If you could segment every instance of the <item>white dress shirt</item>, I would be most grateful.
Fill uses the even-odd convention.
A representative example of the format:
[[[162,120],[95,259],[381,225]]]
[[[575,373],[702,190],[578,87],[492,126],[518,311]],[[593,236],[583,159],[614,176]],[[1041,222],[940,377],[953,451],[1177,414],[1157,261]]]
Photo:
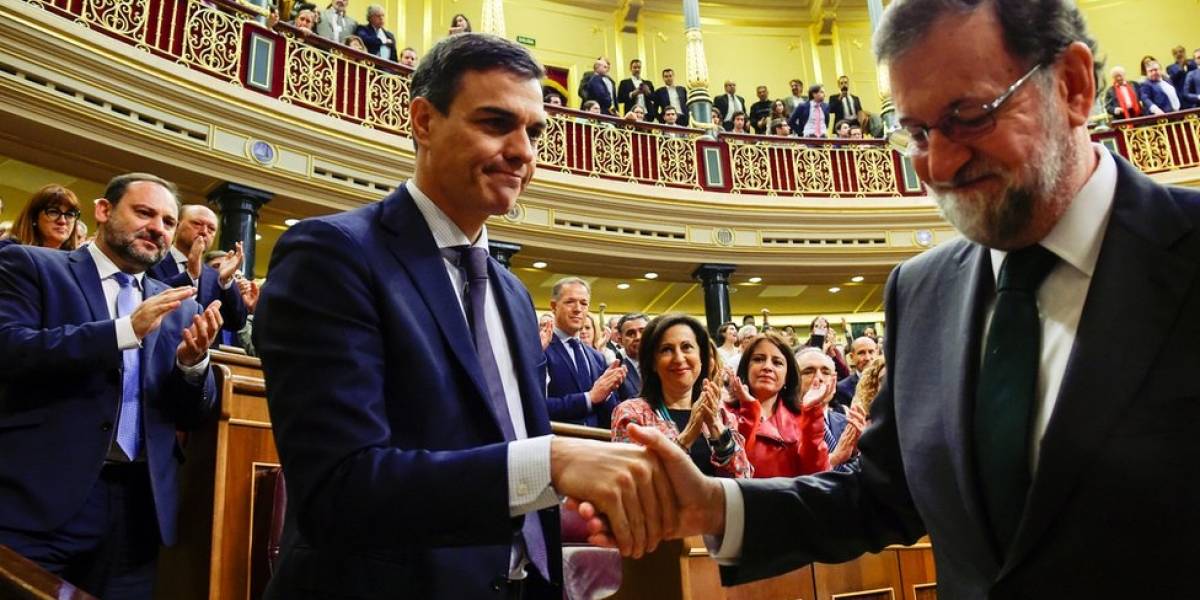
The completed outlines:
[[[376,35],[380,41],[379,53],[378,56],[385,60],[392,60],[394,59],[391,54],[391,49],[388,45],[392,40],[390,35],[382,28],[375,28]]]
[[[728,101],[727,105],[729,114],[724,115],[724,122],[732,122],[734,113],[739,112],[744,112],[744,107],[743,107],[735,94],[726,94]]]
[[[496,301],[493,286],[489,280],[484,312],[489,337],[502,382],[504,394],[516,439],[508,444],[508,482],[510,515],[516,516],[549,507],[558,503],[558,496],[550,484],[550,435],[528,438],[519,386],[503,321]],[[467,245],[485,249],[489,246],[486,225],[473,243],[458,226],[419,189],[414,180],[406,182],[406,187],[429,227],[439,249]],[[452,262],[444,258],[444,264],[465,319],[466,313],[463,304],[463,294],[467,281],[465,273]]]
[[[682,112],[682,105],[675,86],[667,86],[667,89],[669,104],[677,110],[677,112]]]
[[[1096,265],[1113,205],[1117,180],[1116,162],[1103,146],[1093,143],[1093,151],[1099,156],[1096,168],[1054,228],[1040,243],[1060,259],[1037,291],[1037,299],[1041,322],[1041,343],[1034,418],[1030,441],[1031,472],[1036,472],[1041,442],[1048,425],[1074,344],[1080,318]],[[740,488],[731,479],[719,479],[724,488],[726,504],[726,525],[723,538],[706,535],[706,542],[715,559],[722,564],[734,564],[740,556],[744,531],[744,502]],[[990,249],[994,277],[998,278],[1005,251]],[[983,340],[990,324],[994,307],[994,298],[987,307]],[[982,362],[982,347],[978,358]]]

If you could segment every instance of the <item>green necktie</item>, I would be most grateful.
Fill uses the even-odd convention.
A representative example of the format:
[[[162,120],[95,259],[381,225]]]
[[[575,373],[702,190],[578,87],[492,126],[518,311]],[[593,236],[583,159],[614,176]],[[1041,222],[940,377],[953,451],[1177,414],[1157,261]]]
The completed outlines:
[[[1057,261],[1055,255],[1038,244],[1008,254],[1000,268],[993,314],[985,344],[974,413],[974,447],[985,507],[1001,555],[1007,550],[1020,520],[1031,479],[1029,448],[1030,425],[1035,400],[1040,354],[1041,328],[1035,292]]]

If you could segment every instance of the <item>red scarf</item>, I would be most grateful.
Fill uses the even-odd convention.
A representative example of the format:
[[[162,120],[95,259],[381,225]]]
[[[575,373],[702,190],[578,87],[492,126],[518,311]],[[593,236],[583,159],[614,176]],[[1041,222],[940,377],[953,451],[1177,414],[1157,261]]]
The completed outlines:
[[[1132,86],[1127,83],[1120,86],[1114,86],[1114,93],[1118,104],[1126,119],[1141,116],[1140,104],[1137,99],[1137,95]],[[1126,95],[1121,93],[1122,87],[1126,91]],[[1131,98],[1132,103],[1128,103]]]

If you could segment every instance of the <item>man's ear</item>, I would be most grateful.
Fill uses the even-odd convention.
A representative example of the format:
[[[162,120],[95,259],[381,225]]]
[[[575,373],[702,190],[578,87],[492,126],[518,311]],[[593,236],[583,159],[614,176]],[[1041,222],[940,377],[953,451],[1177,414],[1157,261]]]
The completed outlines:
[[[1059,61],[1060,90],[1065,90],[1064,98],[1069,122],[1073,128],[1086,125],[1095,101],[1097,86],[1095,78],[1094,57],[1087,45],[1081,42],[1074,42],[1065,49]]]
[[[109,219],[114,208],[110,202],[106,198],[101,198],[94,201],[94,218],[98,226],[107,222]]]
[[[431,138],[431,122],[438,115],[438,111],[426,97],[417,97],[411,100],[409,109],[411,134],[418,147],[429,147],[429,142]]]

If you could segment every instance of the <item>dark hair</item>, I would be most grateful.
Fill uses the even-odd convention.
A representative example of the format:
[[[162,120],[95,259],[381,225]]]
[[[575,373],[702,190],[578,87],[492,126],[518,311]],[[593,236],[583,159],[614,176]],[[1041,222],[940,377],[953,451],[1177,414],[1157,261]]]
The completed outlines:
[[[25,245],[42,246],[44,242],[43,237],[37,226],[39,218],[45,209],[66,206],[71,210],[80,211],[80,204],[75,194],[70,190],[60,185],[51,184],[43,187],[38,190],[17,216],[8,235],[13,239]],[[58,249],[71,250],[76,249],[74,229],[70,233]]]
[[[631,67],[634,63],[641,64],[642,61],[638,58],[635,58],[631,60],[629,64],[630,64]]]
[[[662,114],[664,114],[664,115],[669,111],[678,114],[679,111],[673,106],[669,105],[666,105],[662,110]]]
[[[461,16],[466,24],[465,30],[461,33],[467,33],[472,32],[472,28],[470,20],[463,13],[458,13],[453,16],[451,20],[450,27],[454,27],[456,20]]]
[[[659,316],[649,322],[644,332],[639,359],[639,369],[642,379],[642,387],[640,395],[649,405],[655,408],[664,406],[662,382],[656,370],[657,347],[668,330],[677,325],[684,325],[689,327],[695,335],[700,356],[701,370],[692,388],[692,401],[696,400],[703,389],[703,382],[709,378],[712,355],[709,335],[699,321],[683,313],[672,313]]]
[[[581,110],[587,111],[590,106],[594,105],[598,108],[600,106],[598,101],[593,99],[588,99],[583,102],[581,106]]]
[[[104,192],[103,196],[114,208],[124,196],[129,186],[139,182],[148,182],[158,184],[170,192],[176,203],[177,211],[181,211],[181,205],[179,200],[177,187],[173,183],[154,175],[146,173],[135,172],[115,176],[109,181]]]
[[[1154,56],[1150,55],[1144,55],[1140,61],[1140,72],[1143,77],[1148,76],[1146,65],[1151,62],[1158,63],[1158,60]]]
[[[797,84],[801,86],[803,85],[803,83],[801,79],[793,79],[789,81],[789,86],[793,83]]]
[[[821,83],[817,83],[810,86],[807,93],[810,100],[814,98],[816,94],[822,91],[824,87]]]
[[[647,320],[649,319],[646,314],[639,312],[632,313],[628,313],[622,316],[617,323],[616,332],[621,335],[622,331],[623,325],[631,321],[638,320]]]
[[[523,46],[495,35],[480,33],[447,36],[435,44],[420,62],[412,77],[411,84],[413,98],[424,97],[442,114],[447,114],[459,87],[463,75],[469,71],[485,71],[493,69],[501,69],[518,76],[540,81],[544,76],[544,70]]]
[[[673,75],[674,73],[674,72],[673,68],[665,68],[661,71],[664,76],[667,72],[671,72]]]
[[[746,347],[738,364],[737,375],[742,381],[749,385],[748,371],[753,351],[759,344],[768,343],[776,347],[784,356],[786,372],[783,386],[778,394],[781,401],[792,413],[800,413],[799,398],[800,380],[796,360],[790,348],[782,338],[775,333],[759,335],[752,339]]]
[[[1098,49],[1095,41],[1089,34],[1081,13],[1072,0],[894,0],[884,12],[873,38],[874,51],[878,61],[882,63],[893,61],[926,37],[939,17],[952,12],[964,17],[986,5],[994,10],[1000,24],[1006,48],[1015,58],[1029,66],[1052,64],[1067,46],[1075,42],[1085,43],[1095,56]],[[1102,71],[1103,61],[1095,60],[1094,73],[1097,82],[1103,81]]]

